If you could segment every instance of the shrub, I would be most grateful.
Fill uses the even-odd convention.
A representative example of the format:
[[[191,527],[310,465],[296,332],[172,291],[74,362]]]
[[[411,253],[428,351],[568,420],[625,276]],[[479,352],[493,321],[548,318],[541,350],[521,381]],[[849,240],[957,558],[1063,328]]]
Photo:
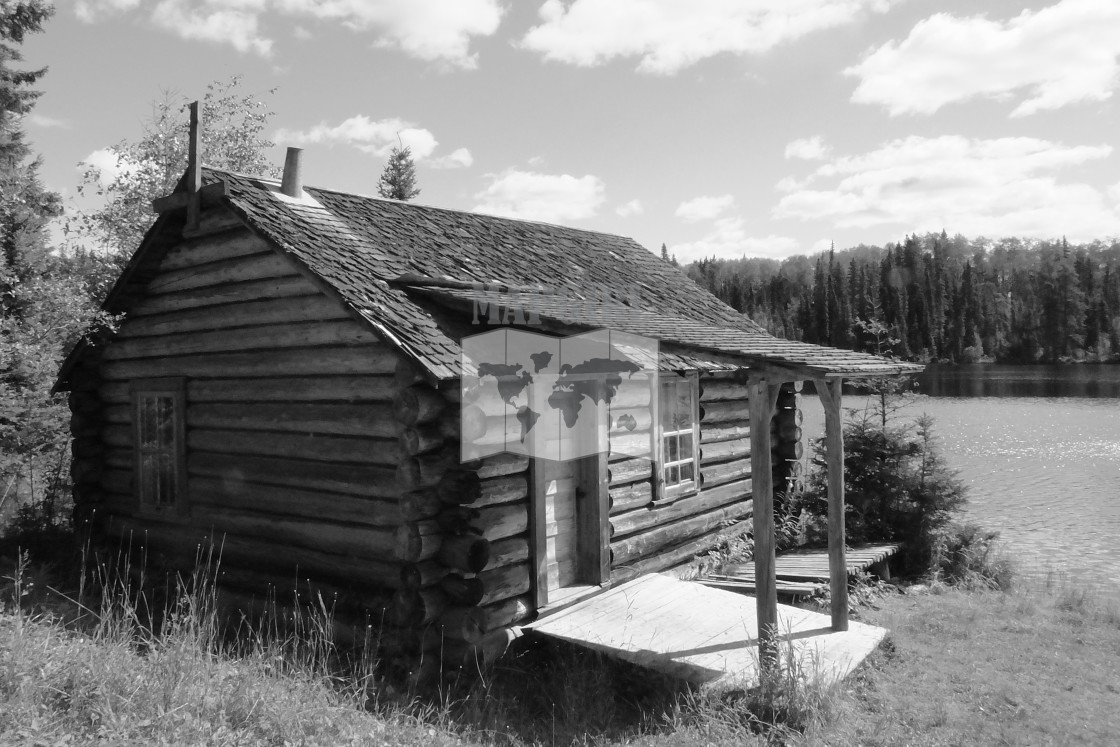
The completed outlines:
[[[985,530],[976,524],[952,522],[940,531],[935,540],[933,556],[933,569],[939,578],[954,585],[970,588],[1010,589],[1014,570],[1011,562],[1001,551],[998,544],[999,532]]]
[[[849,543],[884,542],[903,542],[900,570],[905,573],[921,574],[934,570],[935,548],[953,517],[967,502],[966,487],[940,454],[932,428],[933,420],[925,414],[909,424],[897,425],[877,411],[864,414],[847,423],[844,428],[845,466],[846,532]],[[827,472],[822,438],[814,444],[813,467],[803,492],[792,495],[787,511],[798,515],[805,541],[820,542],[827,540]]]

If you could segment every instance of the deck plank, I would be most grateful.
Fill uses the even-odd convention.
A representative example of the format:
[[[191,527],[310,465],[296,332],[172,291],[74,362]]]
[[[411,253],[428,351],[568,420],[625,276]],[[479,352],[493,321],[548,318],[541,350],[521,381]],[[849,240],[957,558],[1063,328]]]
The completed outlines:
[[[587,647],[694,683],[720,687],[752,687],[758,684],[757,628],[754,598],[656,574],[647,574],[526,626],[537,633]],[[831,632],[829,616],[780,604],[778,612],[782,667],[797,661],[810,677],[831,681],[845,677],[877,646],[886,630],[853,621],[848,632]]]

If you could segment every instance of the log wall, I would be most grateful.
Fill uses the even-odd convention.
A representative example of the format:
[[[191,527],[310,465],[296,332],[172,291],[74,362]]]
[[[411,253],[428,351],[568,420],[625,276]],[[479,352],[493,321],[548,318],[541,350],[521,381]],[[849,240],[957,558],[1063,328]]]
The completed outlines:
[[[312,578],[349,608],[384,617],[402,580],[397,531],[408,520],[433,513],[419,501],[406,501],[397,477],[402,427],[392,410],[400,388],[395,376],[399,356],[259,237],[226,221],[209,221],[226,229],[185,239],[166,251],[114,338],[84,355],[70,379],[77,516],[102,532],[144,550],[149,560],[173,567],[189,566],[212,545],[221,553],[222,582],[257,594],[297,578]],[[131,386],[135,379],[168,377],[186,379],[186,513],[181,515],[141,509],[135,496]]]
[[[751,489],[750,427],[747,386],[728,373],[705,376],[700,383],[700,491],[662,506],[654,501],[653,467],[648,460],[627,458],[611,459],[609,470],[612,578],[623,578],[634,573],[661,571],[684,563],[718,544],[730,524],[751,516]],[[779,414],[769,426],[775,431],[775,484],[785,488],[786,480],[797,478],[800,453],[800,415],[794,385],[785,385],[779,400]]]

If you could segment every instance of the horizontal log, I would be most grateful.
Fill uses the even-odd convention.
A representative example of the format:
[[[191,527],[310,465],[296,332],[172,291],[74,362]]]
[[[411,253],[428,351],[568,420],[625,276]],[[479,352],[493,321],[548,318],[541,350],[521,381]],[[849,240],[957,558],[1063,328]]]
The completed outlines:
[[[393,402],[393,413],[398,422],[410,426],[435,421],[443,412],[447,405],[446,400],[433,388],[423,385],[414,385],[399,390]]]
[[[391,367],[394,358],[379,346],[369,345],[354,347],[330,347],[260,351],[249,353],[227,353],[105,362],[101,368],[104,379],[120,381],[142,378],[185,376],[217,378],[238,377],[242,378],[318,374],[381,374]]]
[[[428,376],[424,369],[415,362],[402,356],[398,360],[393,373],[397,390],[404,389],[414,385],[421,384],[426,385],[428,382]]]
[[[436,621],[447,605],[447,600],[445,595],[440,589],[434,587],[425,589],[407,590],[400,590],[394,597],[390,616],[393,623],[400,626],[415,627],[428,624]]]
[[[399,513],[404,521],[414,521],[433,518],[443,510],[445,505],[432,490],[405,493],[399,500]]]
[[[802,458],[804,453],[804,446],[802,441],[783,441],[774,445],[772,452],[777,458],[785,460],[798,460]]]
[[[452,571],[437,559],[430,559],[420,562],[402,564],[400,573],[402,588],[413,589],[437,585],[441,579]]]
[[[161,272],[176,270],[212,262],[269,251],[269,244],[244,227],[240,230],[233,230],[218,235],[186,240],[168,250],[158,265]]]
[[[479,574],[478,578],[482,581],[485,591],[480,604],[487,605],[529,592],[530,585],[530,565],[526,562],[499,567]]]
[[[608,470],[610,487],[612,487],[641,480],[649,480],[653,473],[652,462],[648,459],[633,458],[611,463]]]
[[[481,480],[476,472],[452,471],[444,476],[437,488],[437,492],[444,501],[450,504],[466,504],[478,508],[524,500],[528,494],[528,484],[527,475],[523,473],[501,476]]]
[[[521,595],[477,608],[481,616],[481,623],[484,630],[489,632],[501,628],[505,628],[528,619],[535,612],[535,607],[529,595]]]
[[[379,621],[387,609],[391,598],[391,591],[383,588],[334,583],[310,576],[300,568],[286,573],[275,572],[226,563],[217,564],[217,556],[210,559],[217,567],[216,572],[207,574],[216,580],[219,585],[233,587],[293,608],[298,605],[325,607],[333,612],[358,612],[369,614],[375,621]]]
[[[405,491],[413,491],[436,487],[455,463],[454,455],[446,450],[414,456],[400,456],[396,474],[397,483]]]
[[[459,533],[476,531],[471,524],[477,521],[479,513],[477,509],[465,506],[449,505],[440,501],[444,508],[435,518],[445,533]]]
[[[430,520],[404,523],[395,530],[394,547],[394,555],[398,560],[409,563],[415,563],[435,557],[438,552],[444,536],[442,529],[436,521]]]
[[[92,391],[71,391],[67,396],[68,405],[72,413],[96,413],[100,411],[102,404],[100,399],[96,392]]]
[[[481,479],[514,474],[526,471],[529,465],[529,458],[524,455],[503,453],[483,458],[473,465],[462,465],[468,469],[473,469]]]
[[[742,459],[716,464],[709,464],[702,467],[700,471],[702,488],[707,489],[745,478],[749,478],[751,474],[751,462],[747,459]]]
[[[704,444],[701,448],[701,465],[728,461],[732,460],[750,458],[750,438],[742,438],[733,440]]]
[[[316,321],[341,321],[350,319],[346,309],[335,300],[319,293],[314,295],[240,302],[214,307],[201,307],[155,315],[125,318],[117,332],[116,339],[125,340],[179,335],[243,327],[260,327],[264,325],[291,324]]]
[[[300,573],[322,574],[323,580],[338,579],[348,584],[390,589],[399,588],[399,564],[369,559],[353,558],[316,549],[284,544],[263,538],[244,537],[229,533],[216,532],[209,528],[193,524],[171,523],[130,517],[105,521],[105,530],[108,536],[137,549],[144,548],[147,552],[164,554],[184,569],[192,569],[196,558],[211,556],[232,567],[257,568],[273,573],[285,574],[300,569]]]
[[[612,536],[620,538],[639,532],[645,532],[654,527],[674,521],[692,514],[702,513],[729,503],[745,501],[751,495],[751,484],[749,480],[742,480],[713,488],[702,490],[697,494],[680,499],[671,504],[650,508],[641,508],[609,517],[613,532]]]
[[[701,443],[703,444],[742,438],[749,438],[750,434],[749,421],[743,421],[722,423],[709,425],[702,424],[700,432]]]
[[[741,519],[749,515],[751,511],[751,501],[747,500],[732,503],[707,512],[687,517],[611,543],[610,548],[612,568],[628,567],[633,563],[641,559],[655,554],[665,548],[708,532],[720,526],[725,522]]]
[[[443,631],[435,624],[430,624],[419,627],[400,627],[382,631],[378,642],[382,650],[392,656],[409,655],[418,655],[438,658],[440,652],[444,646],[446,637]]]
[[[392,468],[398,462],[396,440],[298,433],[282,433],[267,431],[249,431],[190,428],[187,433],[187,446],[193,451],[304,459],[335,464],[377,464]]]
[[[744,401],[735,400],[720,402],[701,402],[700,409],[701,427],[710,424],[749,420],[748,403]]]
[[[630,484],[617,488],[610,488],[609,492],[610,500],[610,511],[612,515],[621,513],[651,504],[653,498],[651,481],[648,479],[643,482]]]
[[[377,403],[391,415],[387,404],[395,392],[392,377],[381,375],[357,375],[353,376],[329,376],[247,379],[192,379],[187,382],[187,399],[191,404],[221,402],[235,404],[254,402],[322,402],[333,401],[349,403],[364,402]],[[106,404],[126,405],[130,403],[130,381],[102,382],[98,393]]]
[[[214,286],[174,293],[145,296],[138,300],[129,311],[129,318],[180,311],[187,309],[207,307],[273,298],[301,297],[321,292],[310,281],[299,275],[280,277]]]
[[[390,528],[344,524],[325,520],[313,521],[283,517],[273,514],[227,509],[210,506],[192,506],[192,522],[213,528],[215,532],[224,532],[246,537],[257,537],[272,542],[311,549],[328,548],[333,552],[355,557],[382,561],[393,565],[393,584],[399,579],[399,567],[394,564],[394,530]]]
[[[775,435],[782,441],[801,441],[803,437],[802,429],[791,421],[780,425],[775,428]]]
[[[401,432],[399,441],[401,454],[415,456],[432,452],[441,449],[444,444],[444,437],[437,426],[431,425],[421,425],[417,426],[404,426]]]
[[[652,453],[654,441],[652,434],[648,431],[635,431],[631,433],[619,434],[615,432],[611,433],[609,439],[609,461],[615,461],[628,458],[646,458]]]
[[[258,403],[250,404],[215,403],[192,403],[187,409],[187,425],[196,428],[229,429],[293,432],[295,433],[397,439],[400,427],[392,418],[389,407],[383,404]],[[385,448],[386,444],[380,444],[378,448]],[[396,461],[395,452],[391,458]]]
[[[100,479],[103,471],[103,463],[97,459],[72,459],[70,470],[71,478],[74,484],[87,484],[96,485],[100,483]]]
[[[485,632],[484,623],[485,616],[479,608],[472,606],[450,606],[445,608],[438,620],[437,625],[447,639],[471,643],[477,643],[482,640]]]
[[[192,266],[160,273],[146,286],[146,293],[152,295],[185,291],[226,284],[296,275],[299,271],[290,259],[270,250],[263,253],[225,259],[198,266]]]
[[[503,539],[492,543],[490,547],[490,559],[483,570],[489,570],[516,563],[526,561],[529,556],[529,543],[526,536],[516,536]]]
[[[750,531],[749,522],[739,522],[729,527],[719,526],[715,529],[694,539],[670,546],[630,564],[628,568],[641,573],[654,573],[664,571],[687,562],[712,550],[730,538],[745,534]]]
[[[397,527],[404,519],[401,502],[393,499],[388,500],[274,485],[265,485],[244,481],[231,482],[211,477],[190,476],[188,492],[191,505],[208,509],[223,508],[263,512],[278,516],[312,520],[325,519],[341,522],[378,527]]]
[[[483,581],[476,577],[465,577],[455,573],[451,573],[439,580],[439,587],[444,593],[451,604],[473,607],[483,598]]]
[[[255,350],[271,350],[297,347],[377,345],[379,340],[374,334],[351,319],[315,322],[280,324],[222,330],[216,330],[116,340],[105,349],[105,361],[115,361],[170,356]]]
[[[488,566],[491,553],[491,543],[483,537],[473,534],[463,534],[444,537],[437,554],[439,561],[449,568],[466,573],[477,573],[482,571]]]
[[[188,473],[192,476],[207,476],[221,479],[234,491],[242,482],[319,490],[371,498],[398,498],[403,493],[395,481],[395,471],[384,467],[361,465],[339,465],[306,460],[227,455],[198,452],[188,454]]]
[[[493,543],[505,538],[524,533],[528,527],[528,505],[525,501],[520,503],[499,505],[480,509],[476,525],[486,539]]]
[[[726,379],[720,380],[714,379],[700,381],[700,399],[701,403],[712,402],[740,401],[745,407],[749,397],[749,388],[747,384]]]
[[[451,403],[445,410],[437,422],[437,426],[444,438],[449,440],[470,442],[480,438],[485,434],[488,424],[487,417],[482,410],[472,405],[468,405],[461,408]]]

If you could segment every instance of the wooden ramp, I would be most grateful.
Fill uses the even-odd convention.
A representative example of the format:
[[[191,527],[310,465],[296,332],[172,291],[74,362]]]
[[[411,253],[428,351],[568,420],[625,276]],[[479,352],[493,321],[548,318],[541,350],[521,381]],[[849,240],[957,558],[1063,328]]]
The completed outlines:
[[[775,567],[778,594],[788,596],[809,596],[819,589],[827,586],[829,580],[828,549],[800,549],[777,555]],[[714,588],[748,594],[755,591],[754,564],[749,562],[731,566],[722,574],[710,574],[701,579],[701,583]],[[845,552],[848,575],[865,570],[897,553],[900,548],[899,544],[878,544],[849,547]]]
[[[755,598],[657,574],[648,574],[609,590],[525,627],[543,635],[581,645],[691,682],[724,688],[751,688],[759,683]],[[780,659],[784,668],[792,657],[806,677],[830,683],[843,678],[871,653],[886,633],[884,629],[852,621],[847,632],[831,632],[829,616],[779,604]]]

